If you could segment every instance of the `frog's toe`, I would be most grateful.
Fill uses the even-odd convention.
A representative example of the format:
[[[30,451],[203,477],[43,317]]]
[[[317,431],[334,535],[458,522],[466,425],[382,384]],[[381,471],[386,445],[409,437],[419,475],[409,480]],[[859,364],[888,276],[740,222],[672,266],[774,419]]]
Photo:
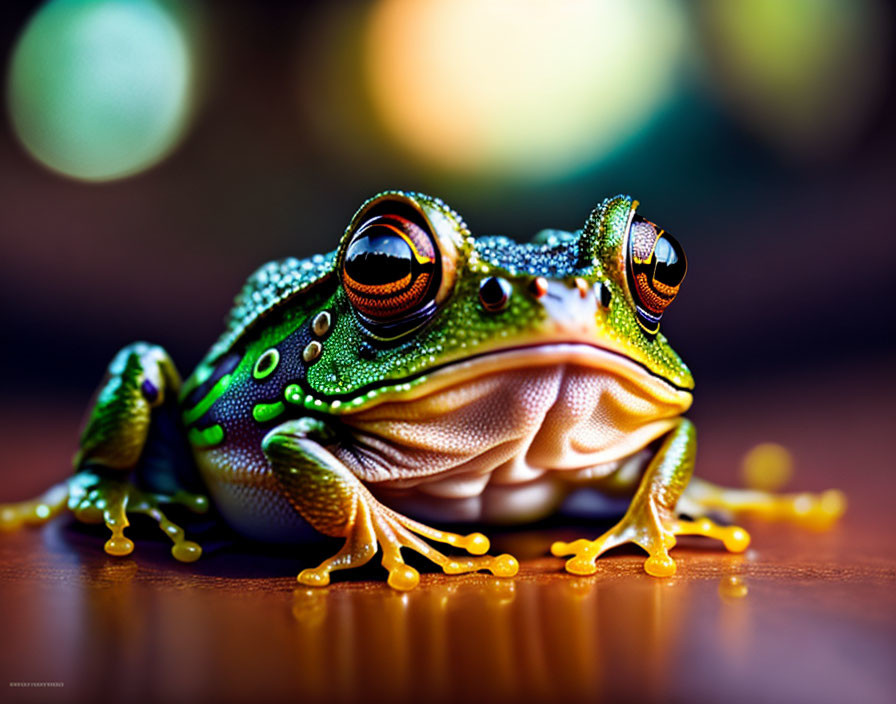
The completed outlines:
[[[130,509],[132,512],[147,515],[157,522],[158,526],[172,542],[171,554],[177,561],[189,563],[198,560],[202,553],[202,547],[193,541],[187,540],[183,528],[171,521],[153,501],[150,497],[145,496],[140,500],[136,501]]]
[[[196,512],[207,510],[208,502],[205,497],[180,491],[172,495],[157,494],[141,491],[126,481],[104,478],[85,470],[69,479],[68,505],[78,520],[87,523],[103,522],[113,535],[105,544],[105,550],[109,555],[120,556],[130,554],[134,548],[133,542],[123,534],[129,525],[128,514],[144,514],[155,520],[161,530],[172,542],[171,555],[182,562],[193,562],[201,556],[202,550],[198,544],[185,538],[185,530],[167,518],[159,506],[163,503],[174,503],[182,505]]]
[[[675,574],[677,567],[676,562],[664,551],[652,555],[644,562],[644,570],[653,577],[669,577]]]
[[[722,526],[705,517],[695,520],[677,519],[670,527],[670,532],[675,535],[699,535],[720,540],[728,551],[737,553],[742,552],[749,546],[751,538],[746,530],[738,526]]]
[[[505,553],[497,556],[485,556],[469,558],[448,558],[445,563],[440,563],[445,574],[460,574],[482,570],[488,570],[494,575],[500,577],[513,577],[519,572],[519,561],[512,555]]]
[[[700,535],[722,541],[726,549],[731,552],[743,552],[749,546],[750,537],[746,530],[738,526],[722,526],[707,518],[701,518],[696,520],[678,519],[670,521],[663,521],[658,533],[652,531],[648,533],[648,539],[640,539],[635,541],[651,555],[644,563],[644,570],[653,577],[669,577],[675,574],[677,567],[672,557],[668,554],[668,550],[676,545],[676,535]]]
[[[559,557],[569,556],[565,566],[568,572],[578,575],[591,575],[597,571],[596,560],[610,549],[629,543],[634,543],[646,551],[649,556],[644,565],[645,571],[652,576],[665,577],[673,575],[676,570],[676,563],[667,552],[676,545],[675,531],[670,529],[653,503],[649,502],[633,504],[620,522],[595,540],[580,539],[568,543],[557,541],[551,547],[552,554]]]
[[[323,587],[329,585],[330,581],[330,570],[324,567],[317,568],[308,568],[301,571],[297,577],[297,581],[307,586]]]
[[[390,573],[388,583],[394,588],[401,590],[413,589],[419,582],[419,575],[415,569],[405,564],[401,556],[401,549],[406,548],[416,551],[442,568],[445,574],[462,574],[486,569],[498,577],[511,577],[518,573],[519,563],[513,556],[506,554],[495,556],[485,555],[490,545],[488,539],[480,533],[461,535],[431,528],[386,509],[376,512],[373,518],[373,527],[383,554],[382,564]],[[437,541],[466,549],[473,557],[445,555],[419,538],[415,533]]]
[[[682,498],[690,508],[687,512],[701,515],[706,512],[728,514],[744,514],[770,520],[788,520],[815,529],[828,529],[845,513],[847,502],[843,492],[833,489],[816,494],[807,492],[779,494],[753,489],[731,489],[717,486],[707,481],[695,478],[690,483]]]
[[[572,574],[587,576],[595,573],[597,569],[596,560],[599,554],[599,548],[596,541],[579,539],[569,543],[557,541],[551,545],[551,553],[556,557],[572,556],[565,564],[566,570]]]
[[[391,588],[401,591],[407,591],[416,587],[419,583],[420,576],[418,571],[414,568],[404,563],[399,563],[388,567],[389,575],[387,582]]]
[[[619,530],[612,530],[595,540],[579,539],[569,543],[558,541],[554,542],[551,547],[551,553],[558,557],[570,556],[565,565],[566,570],[572,574],[583,576],[592,575],[597,571],[596,562],[599,556],[608,550],[626,542]]]
[[[569,543],[558,541],[553,542],[550,549],[554,556],[560,557],[579,554],[579,552],[587,549],[595,543],[595,541],[584,539],[579,539]]]
[[[202,547],[193,541],[185,540],[172,546],[171,551],[173,557],[179,561],[187,563],[194,562],[200,558],[202,553]]]
[[[0,504],[0,531],[14,531],[25,525],[37,525],[45,523],[57,515],[65,508],[69,494],[67,484],[64,482],[53,487],[37,498],[25,501],[7,504]]]
[[[124,529],[130,525],[126,514],[128,501],[127,488],[124,484],[106,489],[105,496],[96,500],[95,506],[103,511],[103,519],[108,529],[112,532],[112,536],[105,544],[104,549],[108,554],[116,556],[123,556],[131,553],[134,548],[133,542],[124,535]]]
[[[799,494],[794,501],[794,518],[799,522],[811,528],[823,530],[829,528],[845,513],[847,502],[845,495],[842,491],[833,489],[825,491],[820,494]]]
[[[565,565],[566,570],[570,573],[582,576],[586,576],[594,574],[597,570],[596,559],[596,555],[590,557],[583,555],[578,555],[568,560]]]
[[[134,549],[134,542],[122,534],[117,534],[108,539],[104,546],[105,551],[110,555],[117,556],[124,556],[132,553]]]

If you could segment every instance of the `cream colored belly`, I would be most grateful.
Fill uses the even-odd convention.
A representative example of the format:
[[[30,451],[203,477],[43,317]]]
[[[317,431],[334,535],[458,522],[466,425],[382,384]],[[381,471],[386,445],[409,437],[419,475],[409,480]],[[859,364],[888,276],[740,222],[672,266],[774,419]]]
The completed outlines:
[[[334,453],[389,506],[433,520],[504,522],[528,521],[553,511],[573,487],[616,471],[627,458],[643,467],[644,456],[637,453],[672,427],[683,407],[659,400],[641,384],[608,371],[581,364],[569,363],[552,366],[500,370],[412,401],[390,402],[342,419],[350,425],[352,439],[336,448]]]

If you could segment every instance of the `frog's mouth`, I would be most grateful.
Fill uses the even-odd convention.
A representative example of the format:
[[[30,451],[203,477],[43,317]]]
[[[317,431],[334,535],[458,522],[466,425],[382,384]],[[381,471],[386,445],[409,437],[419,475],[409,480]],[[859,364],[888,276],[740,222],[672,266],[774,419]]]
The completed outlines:
[[[572,341],[521,345],[486,351],[458,360],[452,360],[425,370],[414,376],[394,381],[375,389],[376,402],[395,400],[409,401],[491,375],[528,368],[572,366],[594,370],[595,374],[622,378],[638,389],[640,395],[684,412],[691,406],[692,392],[656,374],[640,363],[614,351],[588,343]]]

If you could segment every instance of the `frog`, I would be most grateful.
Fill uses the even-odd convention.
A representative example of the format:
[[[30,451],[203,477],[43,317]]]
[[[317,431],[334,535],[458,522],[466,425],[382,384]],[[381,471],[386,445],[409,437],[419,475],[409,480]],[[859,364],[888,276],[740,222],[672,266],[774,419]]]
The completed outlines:
[[[670,577],[678,568],[670,553],[679,536],[706,536],[735,554],[749,547],[750,534],[731,520],[744,513],[830,524],[845,508],[841,492],[787,494],[721,487],[694,476],[697,431],[685,414],[693,400],[694,376],[660,330],[662,317],[679,292],[688,267],[683,247],[672,235],[640,214],[638,201],[624,194],[606,198],[591,211],[580,230],[543,229],[528,243],[497,235],[475,236],[459,214],[438,197],[392,189],[366,200],[353,216],[334,250],[302,259],[291,257],[266,263],[251,275],[235,299],[223,332],[184,383],[166,350],[149,342],[130,343],[114,357],[88,411],[71,476],[34,499],[0,506],[0,529],[43,523],[66,510],[85,523],[104,523],[111,533],[103,549],[112,556],[130,555],[135,545],[124,533],[134,515],[149,516],[170,539],[173,558],[192,563],[203,551],[168,514],[177,505],[201,514],[211,507],[240,535],[295,551],[324,535],[344,541],[332,557],[297,574],[301,585],[326,586],[333,572],[363,566],[378,553],[390,587],[407,591],[420,583],[420,571],[406,562],[403,550],[418,554],[448,575],[486,570],[501,578],[517,575],[520,562],[510,554],[490,555],[489,526],[525,525],[554,514],[581,492],[616,499],[619,520],[600,534],[552,543],[550,550],[575,575],[593,575],[604,552],[630,542],[647,552],[643,570],[654,577]],[[450,532],[445,524],[473,532]]]

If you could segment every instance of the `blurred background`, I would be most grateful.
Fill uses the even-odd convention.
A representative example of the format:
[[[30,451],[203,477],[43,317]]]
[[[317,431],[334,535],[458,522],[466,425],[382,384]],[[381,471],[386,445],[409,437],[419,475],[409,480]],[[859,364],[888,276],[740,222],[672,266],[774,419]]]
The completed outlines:
[[[357,205],[380,189],[407,188],[439,195],[464,215],[475,234],[500,233],[524,240],[544,227],[577,229],[602,197],[624,191],[641,201],[641,212],[682,241],[691,265],[681,294],[664,319],[664,330],[705,390],[793,376],[836,381],[839,371],[891,363],[896,161],[896,94],[893,77],[893,10],[875,0],[742,0],[738,2],[485,0],[379,0],[372,2],[178,2],[174,0],[53,0],[0,4],[5,91],[0,130],[0,293],[4,398],[85,401],[117,348],[137,338],[163,344],[186,375],[218,334],[232,298],[249,272],[268,259],[331,250]]]
[[[896,427],[893,322],[896,252],[896,96],[893,5],[883,0],[388,0],[325,2],[125,0],[0,1],[0,370],[0,501],[27,499],[66,475],[86,401],[118,348],[138,338],[164,345],[186,375],[219,334],[231,300],[249,274],[268,259],[329,251],[362,200],[385,188],[408,188],[441,196],[464,216],[474,233],[528,238],[545,227],[577,229],[603,197],[625,191],[642,202],[641,212],[675,235],[689,256],[689,274],[662,327],[695,374],[700,476],[737,484],[737,461],[755,443],[776,440],[793,452],[798,489],[843,488],[851,505],[839,528],[826,534],[751,524],[756,546],[743,556],[682,540],[679,575],[667,581],[645,577],[637,549],[606,558],[594,579],[572,579],[546,551],[552,536],[539,528],[501,536],[524,563],[519,579],[500,583],[480,575],[452,584],[429,573],[418,591],[400,598],[379,582],[348,576],[328,590],[292,591],[304,555],[202,542],[206,552],[196,565],[176,565],[158,532],[144,534],[134,559],[106,559],[98,547],[103,533],[62,522],[0,539],[0,619],[7,644],[0,658],[0,681],[64,681],[70,699],[139,701],[336,700],[420,701],[430,690],[465,701],[676,701],[892,701],[896,626],[893,431]],[[371,565],[365,579],[381,580],[385,572]]]

